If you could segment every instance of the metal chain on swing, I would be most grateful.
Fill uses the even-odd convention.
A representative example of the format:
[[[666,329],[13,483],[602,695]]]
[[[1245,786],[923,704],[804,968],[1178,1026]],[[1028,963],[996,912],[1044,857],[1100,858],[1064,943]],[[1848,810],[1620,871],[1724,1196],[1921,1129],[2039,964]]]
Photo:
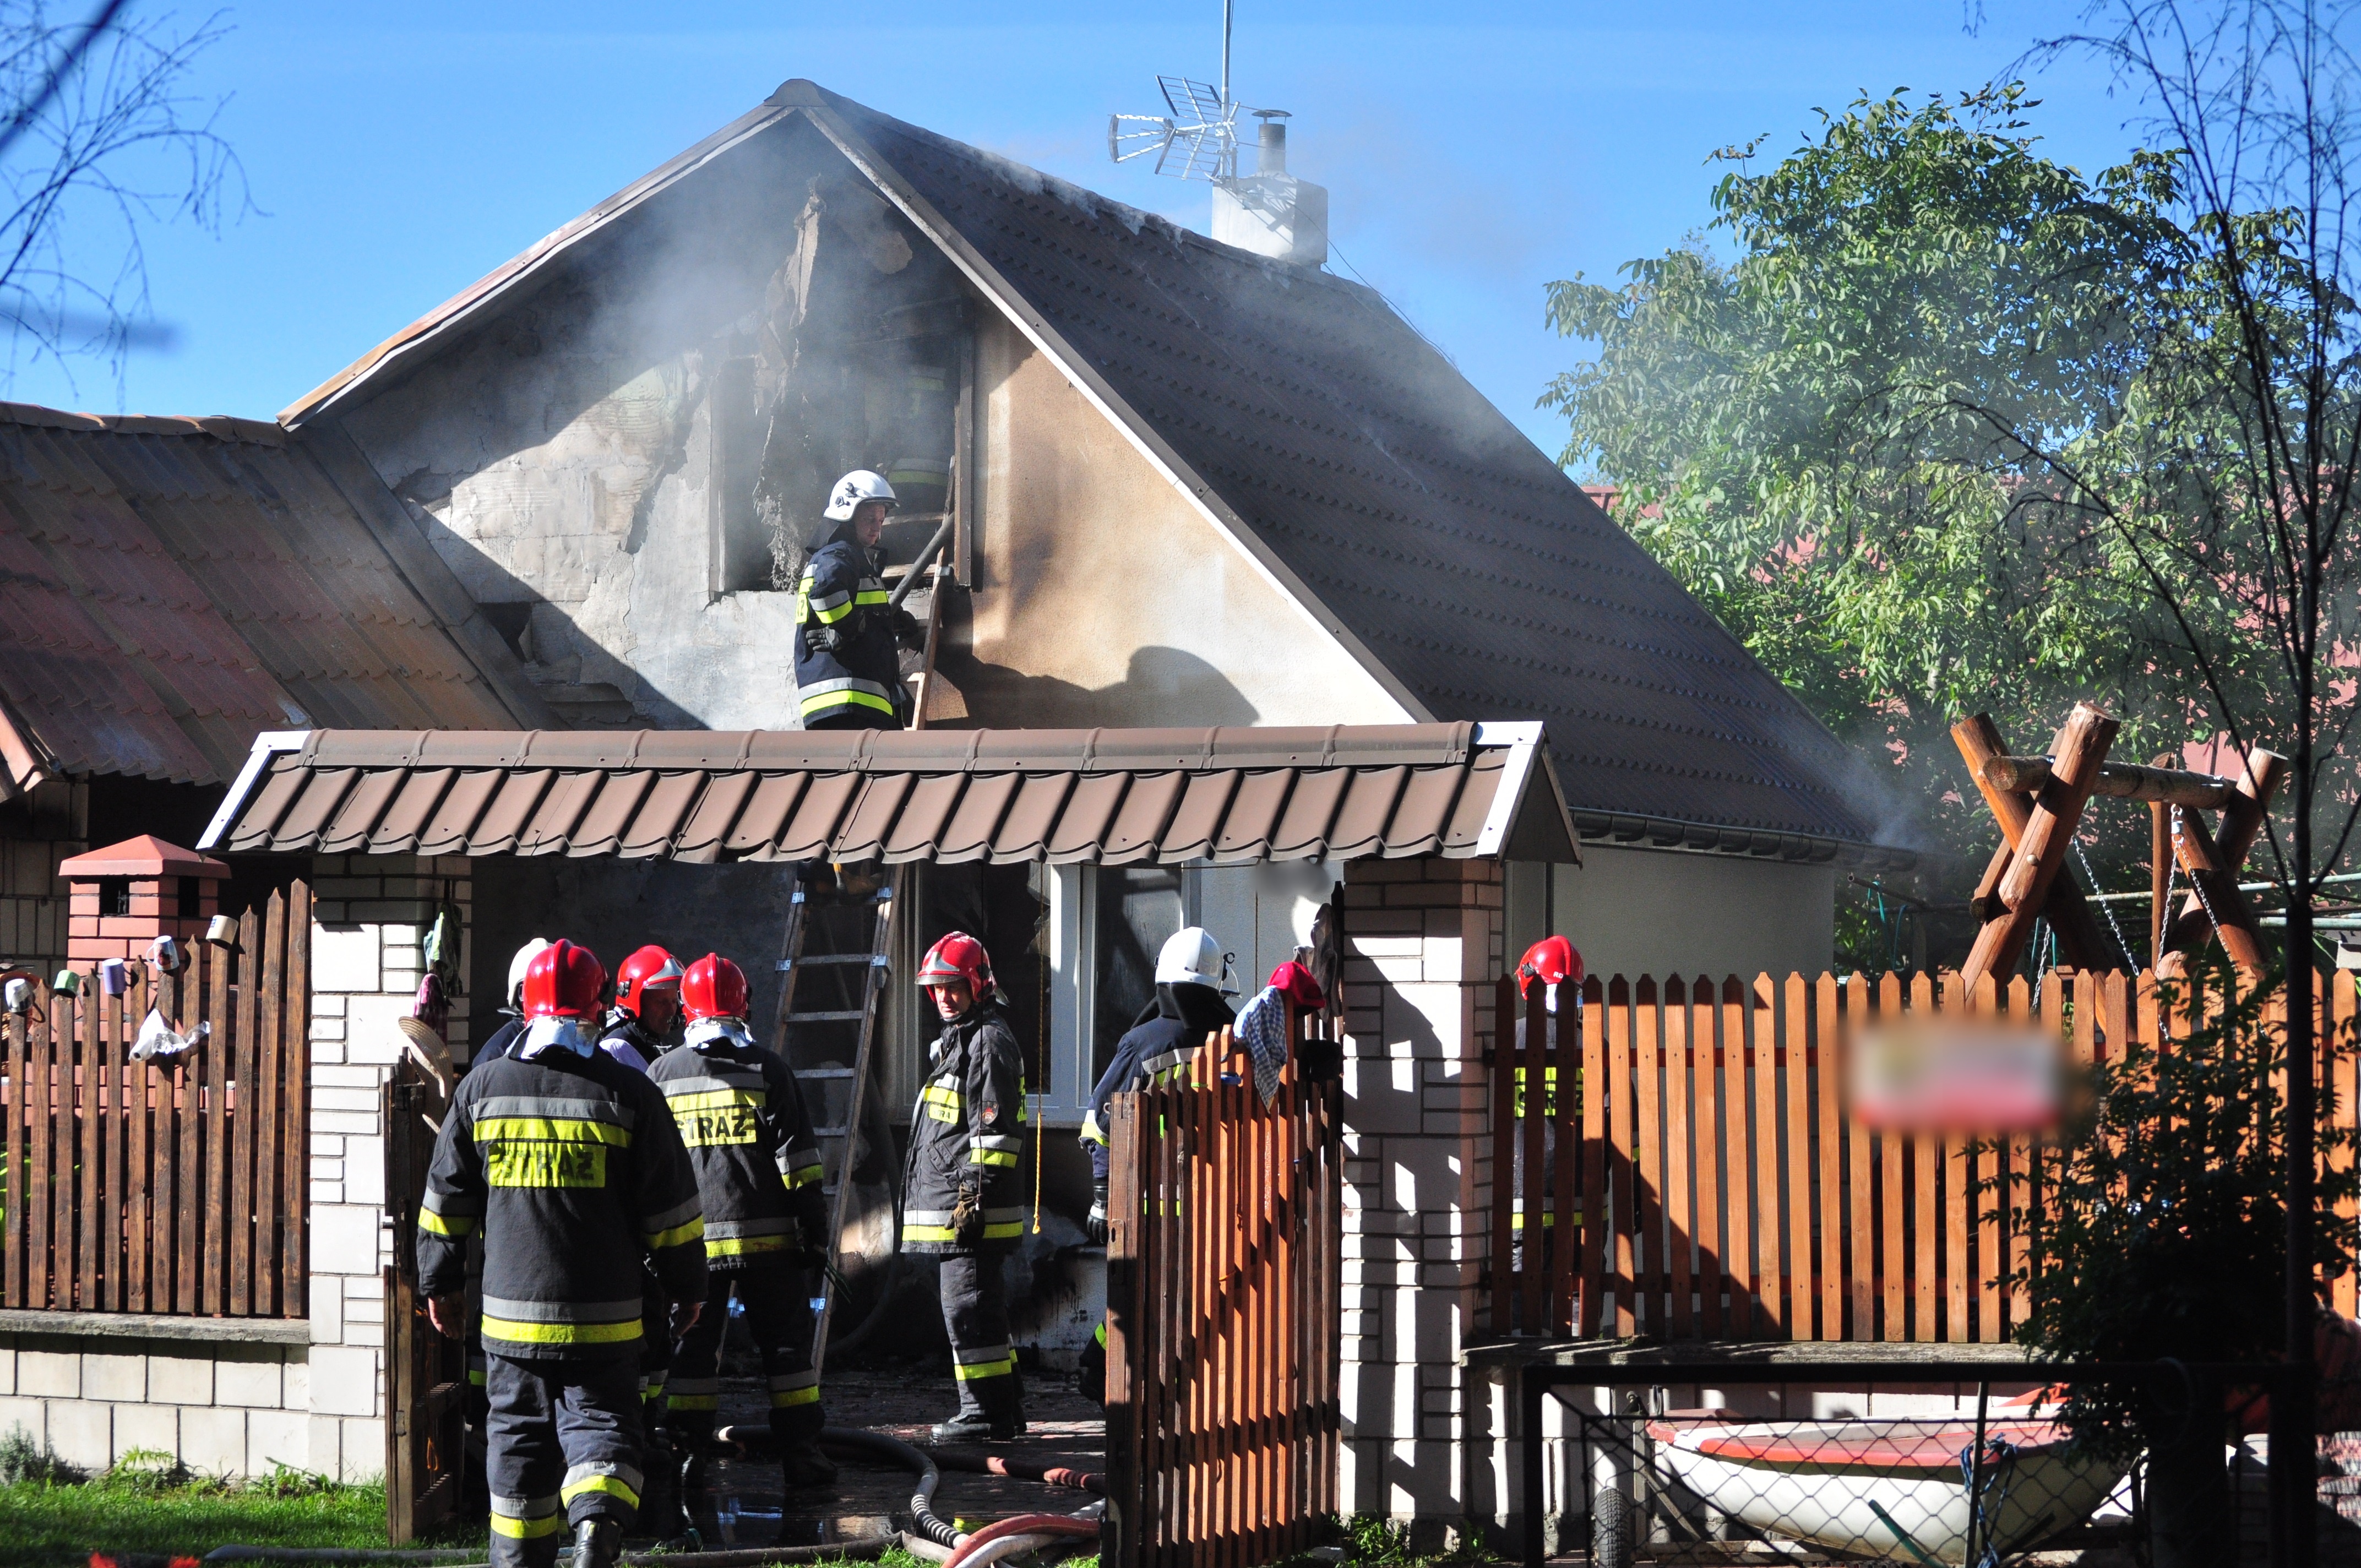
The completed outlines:
[[[2113,912],[2113,903],[2101,896],[2097,880],[2078,840],[2074,845],[2075,854],[2081,866],[2085,881],[2095,902],[2099,902],[2131,972],[2136,973],[2139,966]]]
[[[2222,928],[2222,924],[2212,905],[2202,878],[2192,872],[2191,879],[2191,885],[2214,932],[2218,934]],[[2183,838],[2181,807],[2177,805],[2172,807],[2171,836],[2175,846],[2174,865],[2176,871],[2180,858],[2179,851]],[[2165,919],[2169,920],[2169,909]]]

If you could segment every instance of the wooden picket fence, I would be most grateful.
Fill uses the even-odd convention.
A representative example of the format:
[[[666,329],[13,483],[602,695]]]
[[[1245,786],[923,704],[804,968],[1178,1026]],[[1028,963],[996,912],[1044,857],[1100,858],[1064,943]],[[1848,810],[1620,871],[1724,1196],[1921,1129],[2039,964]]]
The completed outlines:
[[[1335,1081],[1299,1082],[1300,1048],[1271,1103],[1264,1105],[1225,1033],[1202,1050],[1181,1080],[1113,1099],[1110,1146],[1106,1409],[1110,1513],[1121,1568],[1249,1568],[1299,1555],[1317,1544],[1326,1519],[1335,1511],[1341,1409],[1342,1106]],[[1302,1040],[1327,1039],[1310,1020]],[[1222,1082],[1224,1062],[1244,1082]]]
[[[1521,999],[1510,980],[1500,981],[1492,1083],[1493,1168],[1488,1328],[1495,1332],[1565,1337],[1644,1334],[1662,1339],[2000,1343],[2025,1316],[2023,1297],[2000,1282],[2026,1262],[2027,1245],[1971,1188],[2027,1168],[2027,1144],[1983,1150],[1971,1172],[1964,1139],[1879,1134],[1846,1116],[1836,1043],[1846,1027],[1902,1015],[1975,1014],[2035,1024],[2065,1042],[2073,1062],[2118,1059],[2130,1042],[2185,1038],[2191,1019],[2161,1005],[2154,974],[2063,970],[1970,992],[1956,975],[1585,981],[1578,1007],[1568,991],[1553,1016],[1540,990]],[[2320,1037],[2344,1044],[2329,1059],[2336,1124],[2356,1124],[2355,983],[2348,975],[2320,976]],[[2338,1310],[2356,1311],[2356,1277],[2349,1271],[2332,1287]]]
[[[299,1318],[306,1316],[307,1048],[311,894],[302,882],[242,917],[235,951],[196,942],[188,970],[121,997],[104,997],[89,975],[82,995],[44,994],[40,1016],[8,1020],[5,1082],[0,1086],[0,1303],[7,1307],[124,1313]],[[208,1021],[212,1033],[169,1068],[131,1060],[128,1052],[149,1004],[187,1029]]]

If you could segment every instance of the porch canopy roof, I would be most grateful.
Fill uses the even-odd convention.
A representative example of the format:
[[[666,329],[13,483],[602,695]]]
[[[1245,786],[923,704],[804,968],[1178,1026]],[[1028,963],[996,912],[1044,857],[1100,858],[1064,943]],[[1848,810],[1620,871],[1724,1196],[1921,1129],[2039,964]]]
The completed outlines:
[[[1326,860],[1433,856],[1574,862],[1580,857],[1539,723],[1458,723],[1389,726],[880,731],[636,731],[317,730],[262,734],[200,845],[206,850],[340,854],[616,856],[697,861],[779,861],[1103,863]]]

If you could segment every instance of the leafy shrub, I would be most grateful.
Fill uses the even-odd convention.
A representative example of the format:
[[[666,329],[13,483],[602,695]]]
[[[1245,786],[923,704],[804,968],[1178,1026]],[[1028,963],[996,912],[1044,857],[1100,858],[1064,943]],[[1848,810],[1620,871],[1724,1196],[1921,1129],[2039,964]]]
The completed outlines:
[[[82,1472],[60,1458],[45,1441],[37,1442],[20,1424],[0,1438],[0,1486],[29,1482],[55,1485],[72,1485],[86,1479]]]

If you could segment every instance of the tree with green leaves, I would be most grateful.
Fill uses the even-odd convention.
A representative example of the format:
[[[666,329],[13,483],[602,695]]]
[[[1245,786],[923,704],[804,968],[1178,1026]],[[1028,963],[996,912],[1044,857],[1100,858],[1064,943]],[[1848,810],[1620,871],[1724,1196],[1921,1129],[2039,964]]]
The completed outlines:
[[[1736,255],[1724,261],[1702,239],[1626,267],[1620,286],[1573,280],[1550,287],[1549,315],[1561,333],[1597,344],[1596,359],[1555,379],[1542,400],[1570,421],[1564,460],[1616,488],[1615,515],[1839,734],[1883,757],[1932,844],[1981,863],[1993,832],[1946,733],[1960,714],[1991,710],[2018,750],[2038,751],[2074,698],[2093,696],[2125,723],[2117,751],[2140,758],[2191,738],[2202,681],[2191,640],[2242,700],[2268,688],[2268,652],[2236,631],[2241,607],[2201,561],[2165,564],[2180,609],[2165,603],[2130,543],[2009,433],[2031,430],[2103,466],[2152,464],[2156,412],[2180,401],[2148,320],[2179,260],[2174,159],[2145,154],[2092,180],[2041,156],[2026,117],[2034,105],[2015,85],[1948,97],[1861,99],[1775,166],[1753,171],[1759,144],[1714,155],[1730,167],[1714,189],[1715,227]],[[2147,849],[2145,815],[2103,811],[2098,875],[2116,883]]]

